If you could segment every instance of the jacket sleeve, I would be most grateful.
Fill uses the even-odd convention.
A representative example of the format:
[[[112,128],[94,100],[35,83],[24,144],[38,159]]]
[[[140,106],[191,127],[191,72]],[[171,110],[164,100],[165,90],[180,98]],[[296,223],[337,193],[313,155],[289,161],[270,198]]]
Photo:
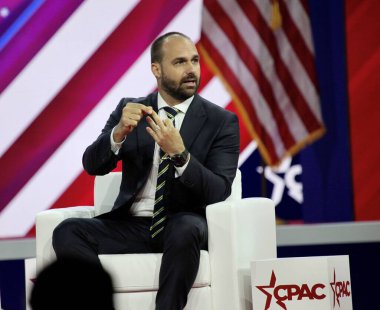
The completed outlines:
[[[111,114],[106,124],[98,138],[89,146],[86,149],[83,155],[82,161],[84,169],[91,175],[104,175],[112,171],[116,167],[119,157],[112,152],[111,148],[110,135],[112,130],[118,123],[120,119],[124,105],[125,99],[122,99],[119,103],[117,107]]]

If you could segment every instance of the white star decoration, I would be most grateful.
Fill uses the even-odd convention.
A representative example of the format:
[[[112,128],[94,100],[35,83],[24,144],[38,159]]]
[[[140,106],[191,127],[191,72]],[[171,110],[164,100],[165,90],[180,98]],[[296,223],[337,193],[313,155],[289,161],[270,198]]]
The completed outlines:
[[[10,12],[8,8],[6,7],[2,7],[0,10],[0,16],[4,18],[6,18],[9,14]]]

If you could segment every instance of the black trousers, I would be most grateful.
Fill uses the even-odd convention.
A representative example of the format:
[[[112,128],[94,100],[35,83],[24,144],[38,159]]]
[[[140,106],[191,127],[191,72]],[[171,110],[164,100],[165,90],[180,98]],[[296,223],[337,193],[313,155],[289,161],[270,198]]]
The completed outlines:
[[[93,218],[89,219],[77,218],[65,219],[53,232],[53,246],[58,259],[67,257],[83,259],[100,264],[98,254],[156,253],[163,253],[159,279],[159,288],[156,299],[156,310],[181,310],[186,306],[188,294],[194,282],[199,268],[200,250],[207,248],[207,226],[206,219],[200,215],[188,212],[182,212],[169,216],[164,231],[159,234],[159,238],[151,239],[149,230],[151,223],[151,218],[142,217],[124,216],[116,218]]]

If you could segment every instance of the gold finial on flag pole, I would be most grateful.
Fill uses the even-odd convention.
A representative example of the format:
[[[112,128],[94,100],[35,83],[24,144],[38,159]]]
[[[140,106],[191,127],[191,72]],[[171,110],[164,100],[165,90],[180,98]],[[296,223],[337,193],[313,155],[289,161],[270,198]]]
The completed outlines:
[[[278,0],[271,0],[272,11],[271,12],[271,28],[274,30],[279,29],[277,28],[281,27],[282,21],[279,4]]]

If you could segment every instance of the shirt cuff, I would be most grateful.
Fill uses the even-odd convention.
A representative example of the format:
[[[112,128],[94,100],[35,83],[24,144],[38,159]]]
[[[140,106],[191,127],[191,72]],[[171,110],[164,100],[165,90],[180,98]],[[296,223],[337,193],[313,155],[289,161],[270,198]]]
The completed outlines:
[[[175,176],[176,178],[182,176],[182,175],[187,167],[190,161],[190,157],[191,155],[189,152],[188,159],[187,163],[184,166],[180,167],[175,167],[174,165],[175,169]]]
[[[125,141],[126,137],[120,142],[115,142],[113,138],[113,132],[114,134],[115,127],[114,127],[111,132],[110,139],[111,146],[111,150],[115,155],[119,155],[118,154],[121,148],[124,141]]]

